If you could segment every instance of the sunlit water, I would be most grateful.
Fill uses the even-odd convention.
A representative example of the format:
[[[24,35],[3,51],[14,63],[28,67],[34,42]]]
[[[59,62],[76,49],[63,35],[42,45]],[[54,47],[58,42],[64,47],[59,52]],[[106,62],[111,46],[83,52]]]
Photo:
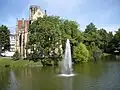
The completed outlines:
[[[12,70],[8,68],[0,68],[0,90],[120,90],[120,59],[115,60],[115,58],[113,58],[109,57],[111,58],[106,58],[106,60],[104,61],[102,61],[91,63],[77,65],[73,65],[74,72],[72,72],[77,74],[77,75],[73,77],[67,77],[69,78],[63,77],[61,77],[57,76],[58,72],[59,72],[59,68],[48,67],[38,68],[40,67],[34,68],[28,68],[12,69]],[[113,61],[110,59],[114,59]]]
[[[70,74],[60,74],[57,76],[69,77],[75,76],[76,75],[72,73]]]

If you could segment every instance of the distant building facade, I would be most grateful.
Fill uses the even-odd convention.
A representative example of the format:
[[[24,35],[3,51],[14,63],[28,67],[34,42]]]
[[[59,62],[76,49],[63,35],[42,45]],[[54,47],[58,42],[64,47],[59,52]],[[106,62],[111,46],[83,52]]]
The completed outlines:
[[[13,52],[15,51],[15,35],[14,34],[10,34],[10,51]]]
[[[27,49],[26,51],[26,46],[28,38],[28,34],[29,24],[30,24],[36,20],[38,19],[36,18],[43,17],[45,15],[46,11],[45,12],[45,13],[42,12],[39,6],[33,5],[31,7],[30,5],[29,14],[29,20],[24,20],[24,18],[20,20],[17,19],[16,29],[15,38],[15,50],[19,50],[18,51],[21,55],[21,57],[25,58],[26,57]]]
[[[14,34],[10,34],[9,39],[10,37],[10,50],[6,50],[0,54],[3,56],[10,57],[14,55],[15,49],[15,35]]]

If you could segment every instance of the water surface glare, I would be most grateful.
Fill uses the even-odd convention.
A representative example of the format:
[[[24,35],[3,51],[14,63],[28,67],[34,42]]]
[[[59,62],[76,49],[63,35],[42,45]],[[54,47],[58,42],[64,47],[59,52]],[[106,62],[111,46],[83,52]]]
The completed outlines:
[[[75,74],[60,74],[57,76],[66,77],[71,77],[77,75]]]

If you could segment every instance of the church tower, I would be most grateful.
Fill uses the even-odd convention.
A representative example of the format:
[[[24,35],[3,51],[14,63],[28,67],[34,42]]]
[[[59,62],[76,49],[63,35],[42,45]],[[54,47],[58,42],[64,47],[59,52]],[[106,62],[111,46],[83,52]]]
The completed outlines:
[[[27,46],[28,36],[28,32],[29,26],[32,22],[36,21],[39,17],[43,17],[46,13],[46,9],[44,14],[43,12],[42,12],[39,6],[33,5],[31,5],[29,9],[29,20],[25,20],[24,18],[18,20],[17,18],[17,21],[16,26],[15,41],[15,48],[16,46],[15,50],[19,50],[18,51],[20,54],[22,58],[26,58],[27,51],[26,44]]]
[[[25,47],[26,49],[27,37],[29,24],[29,20],[24,20],[24,18],[18,20],[17,18],[16,28],[15,39],[15,46],[16,48],[14,49],[18,50],[19,54],[20,52],[21,57],[24,57],[22,58],[26,57],[26,51]]]
[[[30,23],[31,23],[36,20],[38,19],[36,18],[43,17],[45,15],[41,10],[39,6],[33,5],[31,5],[29,9],[29,17]]]

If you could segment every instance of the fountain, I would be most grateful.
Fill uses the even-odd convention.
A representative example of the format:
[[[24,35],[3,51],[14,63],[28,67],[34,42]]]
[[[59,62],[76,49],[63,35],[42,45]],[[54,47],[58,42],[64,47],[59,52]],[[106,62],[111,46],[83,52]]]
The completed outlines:
[[[61,72],[60,76],[66,76],[67,77],[74,76],[74,74],[72,72],[73,68],[72,70],[72,65],[71,52],[70,42],[69,39],[67,39],[66,44],[65,52],[64,57],[61,63]]]

